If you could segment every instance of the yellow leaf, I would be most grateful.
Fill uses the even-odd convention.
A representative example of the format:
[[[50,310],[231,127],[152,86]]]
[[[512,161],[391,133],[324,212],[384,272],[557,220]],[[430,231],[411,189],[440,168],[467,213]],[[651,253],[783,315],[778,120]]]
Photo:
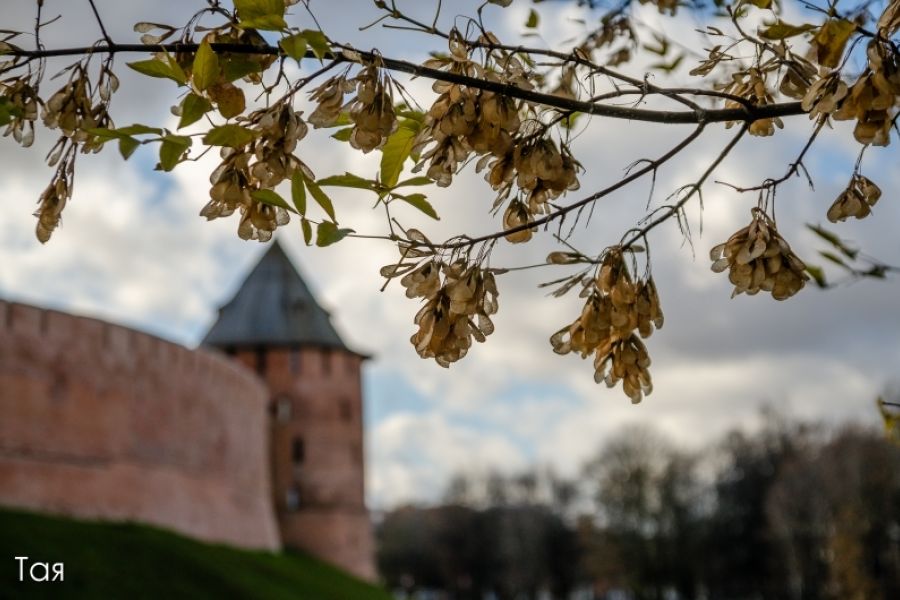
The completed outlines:
[[[856,29],[855,24],[845,19],[829,19],[820,29],[813,39],[813,43],[816,47],[817,61],[820,65],[830,68],[837,67],[843,55],[847,42]]]

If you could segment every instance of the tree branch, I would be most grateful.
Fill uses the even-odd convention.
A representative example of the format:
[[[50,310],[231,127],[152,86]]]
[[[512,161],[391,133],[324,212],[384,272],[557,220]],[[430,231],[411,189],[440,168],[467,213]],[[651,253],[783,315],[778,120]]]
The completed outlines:
[[[670,111],[625,107],[582,101],[520,88],[515,85],[486,80],[426,67],[411,62],[381,56],[371,52],[360,51],[348,46],[337,46],[345,50],[333,56],[336,61],[356,63],[377,63],[389,70],[480,89],[568,112],[580,112],[591,115],[630,120],[671,124],[692,124],[734,121],[751,122],[761,119],[805,114],[798,101],[729,109],[703,109],[699,107],[689,111]],[[172,43],[155,45],[133,44],[107,44],[90,47],[27,50],[14,48],[5,55],[30,60],[54,57],[99,54],[167,52],[172,53],[192,53],[198,50],[199,44]],[[283,52],[277,46],[228,43],[215,43],[210,46],[217,52],[228,52],[238,54],[263,54],[284,56]],[[647,94],[671,95],[668,90],[648,85]],[[707,91],[697,89],[697,95],[705,95]],[[310,51],[305,58],[314,59],[314,55]],[[680,88],[685,93],[694,93]]]
[[[449,250],[458,249],[501,238],[515,233],[547,224],[612,193],[632,182],[657,169],[682,151],[698,138],[705,128],[705,123],[700,123],[694,131],[678,144],[656,160],[648,161],[646,166],[632,173],[619,181],[572,204],[568,205],[532,222],[509,229],[475,238],[467,238],[463,241],[444,244],[431,244],[430,247],[438,249]],[[725,151],[730,151],[733,142]],[[417,244],[416,245],[427,246],[427,244]]]

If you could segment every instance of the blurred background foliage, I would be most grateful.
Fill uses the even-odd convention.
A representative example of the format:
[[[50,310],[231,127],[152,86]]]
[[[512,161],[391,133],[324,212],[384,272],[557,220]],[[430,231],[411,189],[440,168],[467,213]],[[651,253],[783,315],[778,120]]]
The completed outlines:
[[[563,478],[549,469],[534,469],[510,476],[496,473],[456,476],[440,506],[403,506],[385,514],[379,528],[379,568],[388,585],[399,597],[495,600],[542,599],[816,599],[887,600],[900,597],[900,448],[889,434],[849,425],[838,429],[789,420],[767,410],[763,427],[753,433],[733,431],[699,452],[679,448],[651,426],[631,427],[605,442],[574,478]]]

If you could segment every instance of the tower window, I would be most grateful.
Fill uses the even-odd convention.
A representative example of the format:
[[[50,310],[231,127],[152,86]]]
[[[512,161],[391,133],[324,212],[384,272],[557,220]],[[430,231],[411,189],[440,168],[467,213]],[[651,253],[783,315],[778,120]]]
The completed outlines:
[[[321,354],[322,358],[322,370],[325,375],[329,375],[331,372],[331,364],[332,354],[327,350],[323,350]]]
[[[284,396],[279,396],[274,399],[272,405],[274,418],[279,422],[284,422],[288,421],[292,418],[293,408],[291,398]]]
[[[288,511],[294,511],[298,509],[300,504],[300,495],[299,490],[295,487],[291,487],[286,491],[285,500],[285,506]]]
[[[299,437],[295,437],[292,442],[292,460],[295,465],[303,463],[305,459],[305,447],[304,440]]]

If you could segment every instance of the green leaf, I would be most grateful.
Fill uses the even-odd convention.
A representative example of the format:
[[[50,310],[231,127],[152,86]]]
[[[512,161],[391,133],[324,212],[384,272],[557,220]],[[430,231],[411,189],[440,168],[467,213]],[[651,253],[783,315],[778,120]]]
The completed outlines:
[[[747,0],[752,4],[757,7],[763,9],[767,9],[772,6],[773,0]]]
[[[264,66],[259,60],[255,60],[248,55],[231,55],[226,58],[224,56],[220,62],[224,78],[228,83],[242,78],[250,74],[259,72],[263,70]]]
[[[306,212],[306,191],[303,173],[298,169],[293,172],[291,183],[291,188],[292,200],[299,214],[304,215]]]
[[[7,97],[0,97],[0,126],[6,125],[11,122],[13,118],[22,114],[22,110],[15,105],[11,103]]]
[[[318,225],[316,239],[316,245],[320,247],[328,246],[338,242],[354,231],[353,229],[342,228],[338,228],[335,223],[328,221],[324,221]]]
[[[316,57],[321,61],[331,51],[330,44],[327,38],[321,31],[308,29],[302,31],[301,34]]]
[[[394,186],[395,190],[397,188],[408,186],[418,186],[429,185],[434,183],[432,179],[422,176],[407,179],[398,183]]]
[[[207,39],[204,39],[197,51],[193,62],[192,73],[194,87],[201,92],[217,82],[220,76],[220,71],[218,58]]]
[[[306,39],[303,35],[298,33],[281,39],[278,44],[286,54],[299,62],[305,56],[308,44]]]
[[[310,193],[320,206],[332,220],[336,220],[334,209],[331,200],[314,180],[304,177],[305,184]]]
[[[308,247],[311,243],[312,239],[312,228],[310,222],[305,218],[301,218],[301,226],[304,238],[304,242]]]
[[[179,122],[178,129],[186,127],[196,122],[201,119],[203,115],[212,109],[212,104],[204,98],[193,93],[189,93],[185,98],[181,106],[181,118]]]
[[[759,35],[764,38],[772,40],[781,40],[800,35],[809,31],[816,29],[816,26],[809,24],[804,24],[797,26],[787,23],[779,19],[772,23],[767,23],[765,28],[759,31]]]
[[[337,131],[331,135],[332,138],[343,142],[349,142],[353,131],[353,127],[348,127]]]
[[[408,127],[400,127],[390,136],[382,148],[381,173],[381,182],[390,189],[397,184],[405,162],[411,153],[417,133]]]
[[[146,60],[127,63],[127,66],[140,73],[151,77],[160,78],[167,78],[179,83],[183,83],[175,71],[173,71],[169,63],[163,61],[158,59],[150,59]]]
[[[85,131],[90,134],[107,140],[121,138],[126,135],[115,129],[101,128],[90,128]]]
[[[379,186],[377,182],[365,179],[359,176],[349,173],[344,173],[346,174],[331,176],[323,179],[319,179],[316,183],[320,186],[331,186],[344,187],[377,191]]]
[[[267,30],[281,30],[287,27],[284,17],[285,7],[283,0],[234,0],[234,5],[237,10],[240,23],[243,28],[253,28]]]
[[[88,129],[87,132],[106,141],[117,139],[119,140],[118,147],[123,159],[127,160],[136,150],[142,143],[131,136],[142,134],[151,134],[162,135],[162,129],[154,128],[140,124],[135,124],[130,126],[124,127],[118,129],[98,128]]]
[[[406,126],[404,127],[414,128],[418,131],[425,119],[425,112],[414,110],[407,108],[397,111],[397,116],[405,120],[400,123],[400,126]]]
[[[168,135],[162,138],[162,143],[160,149],[160,168],[165,171],[171,171],[181,160],[184,153],[192,144],[192,138],[183,136]]]
[[[167,52],[166,55],[167,60],[175,81],[182,85],[187,84],[187,75],[172,55]]]
[[[163,134],[163,129],[152,127],[137,123],[132,125],[124,127],[121,127],[115,130],[118,134],[131,136],[132,135],[150,134],[161,135]]]
[[[583,113],[575,111],[570,113],[564,118],[561,120],[560,124],[563,129],[570,130],[574,129],[579,119],[583,114]]]
[[[245,127],[234,124],[227,124],[213,128],[203,137],[203,142],[208,145],[215,146],[226,146],[236,148],[244,146],[252,140],[255,136],[253,131]]]
[[[526,27],[533,29],[538,27],[540,19],[538,12],[532,8],[530,11],[528,18],[525,24]]]
[[[419,193],[413,193],[415,194],[403,195],[395,194],[394,197],[401,199],[413,206],[428,216],[436,220],[440,220],[440,218],[431,204],[427,200],[426,195]]]
[[[818,253],[824,258],[837,265],[843,268],[848,270],[852,270],[841,258],[830,252],[826,251],[819,251]]]
[[[139,141],[134,138],[127,136],[119,138],[119,143],[118,145],[120,153],[124,160],[128,160],[131,156],[141,144]]]
[[[852,260],[855,260],[859,251],[846,245],[837,235],[827,230],[820,226],[808,224],[805,226],[818,236],[830,244],[844,255]]]
[[[829,287],[824,274],[824,271],[821,267],[809,265],[806,265],[806,270],[816,283],[818,287],[823,288],[823,289]]]
[[[685,58],[685,54],[679,54],[670,62],[662,62],[653,64],[649,66],[650,69],[659,70],[667,73],[671,73],[673,71],[678,68]]]
[[[266,204],[283,208],[291,212],[298,212],[292,207],[276,192],[270,189],[260,189],[251,192],[251,197],[258,201]]]

